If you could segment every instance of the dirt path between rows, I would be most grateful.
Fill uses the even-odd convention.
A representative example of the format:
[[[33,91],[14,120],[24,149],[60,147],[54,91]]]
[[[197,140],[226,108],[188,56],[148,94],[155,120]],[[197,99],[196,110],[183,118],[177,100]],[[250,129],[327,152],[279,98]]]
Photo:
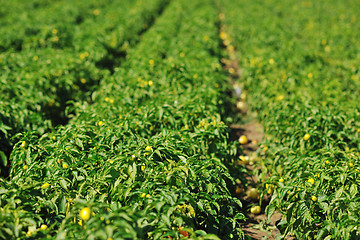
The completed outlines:
[[[258,122],[255,114],[248,111],[248,109],[245,96],[240,84],[242,72],[237,57],[236,59],[235,49],[227,37],[225,26],[221,24],[220,29],[220,37],[222,41],[222,46],[229,57],[221,59],[221,62],[225,71],[229,72],[229,80],[233,87],[233,97],[236,98],[237,104],[238,114],[241,118],[241,124],[236,124],[230,125],[230,132],[229,141],[237,141],[244,134],[248,139],[248,143],[241,146],[244,148],[243,156],[251,158],[251,156],[255,156],[261,142],[263,141],[264,135],[263,125]],[[249,212],[249,210],[252,205],[259,203],[259,199],[250,199],[245,193],[246,189],[242,189],[243,193],[240,198],[243,204],[243,208],[248,220],[241,225],[247,239],[281,239],[279,230],[277,229],[276,224],[281,218],[281,214],[275,211],[269,222],[267,220],[265,214],[265,208],[269,201],[270,196],[266,195],[262,201],[261,213],[256,215]],[[254,168],[261,169],[260,164],[246,163],[245,166],[249,174],[245,177],[250,187],[257,188],[259,180],[253,173]],[[222,17],[220,13],[220,21]]]
[[[280,234],[279,230],[277,229],[275,225],[281,218],[281,213],[275,212],[271,218],[269,223],[266,223],[266,217],[264,211],[269,201],[269,197],[263,199],[262,206],[261,205],[262,211],[260,214],[256,215],[250,213],[246,216],[248,218],[246,222],[242,224],[242,229],[247,237],[251,239],[267,239],[269,240],[276,239]],[[264,134],[262,125],[256,120],[254,116],[242,114],[244,120],[244,124],[230,125],[231,133],[230,138],[234,140],[238,139],[242,135],[248,136],[249,144],[243,145],[244,149],[244,155],[249,156],[253,155],[258,148],[258,144],[253,143],[259,143],[263,140]],[[249,174],[246,178],[250,186],[256,187],[258,184],[258,180],[256,176],[252,174],[252,173],[255,168],[260,168],[260,166],[256,165],[245,165],[246,169],[247,169]],[[241,199],[244,205],[244,209],[249,209],[250,205],[258,200],[255,201],[250,199],[245,195],[243,199]]]

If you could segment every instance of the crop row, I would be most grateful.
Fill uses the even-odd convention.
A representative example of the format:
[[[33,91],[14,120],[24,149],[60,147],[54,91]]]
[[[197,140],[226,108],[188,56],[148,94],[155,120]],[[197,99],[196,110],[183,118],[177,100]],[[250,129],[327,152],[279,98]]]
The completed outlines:
[[[276,208],[283,216],[278,226],[284,236],[290,234],[299,239],[359,239],[358,227],[360,223],[359,208],[360,196],[359,192],[360,122],[359,95],[360,77],[358,63],[360,46],[358,42],[359,32],[358,16],[356,10],[360,4],[355,1],[273,1],[239,1],[235,4],[231,0],[224,4],[225,22],[233,43],[237,48],[242,70],[242,82],[252,110],[256,112],[264,125],[267,137],[264,148],[269,149],[262,163],[263,167],[262,176],[264,181],[263,194],[271,194],[271,201],[266,211],[269,218]]]
[[[1,40],[0,43],[0,47],[1,51],[8,51],[11,49],[16,51],[20,51],[27,48],[53,45],[58,47],[62,45],[64,46],[68,46],[68,41],[70,36],[70,32],[73,28],[89,18],[96,18],[96,13],[98,13],[105,8],[106,4],[98,3],[95,1],[90,1],[87,5],[86,1],[78,1],[74,2],[68,1],[58,1],[54,2],[46,1],[39,1],[36,3],[32,1],[22,2],[24,1],[12,1],[11,3],[7,3],[7,14],[2,17],[1,21],[4,26],[0,31]],[[52,33],[52,29],[56,29],[60,31],[57,39]],[[31,9],[31,11],[23,11],[27,8]],[[106,1],[108,5],[110,1]]]
[[[1,109],[0,114],[0,137],[2,157],[2,166],[8,166],[7,158],[16,139],[10,140],[15,134],[25,130],[43,133],[53,126],[64,124],[68,121],[69,115],[65,110],[70,100],[91,102],[91,94],[97,87],[101,79],[109,75],[125,56],[128,48],[136,44],[139,40],[140,34],[148,28],[166,5],[167,1],[155,0],[146,4],[130,1],[116,1],[98,10],[93,18],[84,18],[81,24],[75,25],[67,18],[77,18],[75,13],[70,11],[80,11],[82,5],[93,6],[86,1],[77,2],[78,6],[69,9],[68,15],[60,11],[56,14],[57,22],[52,25],[46,17],[51,12],[60,9],[65,11],[62,5],[55,4],[41,10],[36,11],[36,20],[43,24],[29,24],[40,29],[38,34],[28,36],[29,44],[23,43],[21,51],[13,51],[10,47],[0,55],[0,66],[2,70],[0,78],[1,85],[0,90],[2,94],[0,98]],[[68,43],[60,47],[48,43],[60,42],[64,41]],[[12,25],[1,29],[12,31]],[[37,46],[39,42],[45,43],[43,47]],[[73,42],[68,39],[68,35],[73,37]],[[20,39],[26,39],[26,37],[19,34]],[[26,29],[26,23],[21,27]],[[25,22],[29,19],[25,18]]]
[[[44,237],[58,239],[177,239],[184,236],[193,239],[238,239],[244,237],[238,221],[245,217],[241,212],[241,202],[232,196],[229,189],[233,189],[234,181],[225,165],[233,161],[236,154],[236,143],[228,143],[227,128],[220,115],[228,102],[227,95],[229,85],[219,63],[219,45],[217,19],[218,13],[216,7],[204,0],[172,1],[155,23],[143,36],[135,47],[128,50],[126,59],[120,67],[114,69],[114,75],[104,75],[97,90],[92,95],[92,104],[85,102],[75,102],[73,108],[75,117],[56,130],[42,134],[22,133],[11,155],[10,181],[0,181],[0,236],[4,238]]]

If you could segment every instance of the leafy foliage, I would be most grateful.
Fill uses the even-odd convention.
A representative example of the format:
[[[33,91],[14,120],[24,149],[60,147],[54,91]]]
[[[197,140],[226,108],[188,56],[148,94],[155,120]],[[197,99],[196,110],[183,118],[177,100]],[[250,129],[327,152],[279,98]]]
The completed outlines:
[[[264,193],[275,187],[267,212],[270,217],[276,208],[284,215],[278,226],[284,235],[291,234],[297,239],[359,239],[358,227],[360,223],[357,206],[360,200],[358,189],[360,116],[358,102],[359,90],[358,53],[360,45],[356,43],[359,36],[356,9],[360,4],[354,1],[271,1],[237,1],[237,8],[232,1],[225,1],[224,10],[229,31],[238,50],[243,68],[243,83],[252,109],[257,112],[265,127],[267,138],[264,144],[268,150],[263,163]],[[247,9],[243,11],[239,14],[239,9]],[[264,178],[268,173],[271,178]]]
[[[90,67],[89,73],[98,87],[77,91],[86,96],[72,97],[72,103],[65,113],[73,115],[67,124],[42,131],[32,126],[28,127],[36,132],[18,131],[16,143],[10,157],[11,164],[9,180],[1,180],[0,184],[0,238],[99,239],[177,239],[181,238],[202,239],[242,239],[244,235],[239,222],[245,218],[241,211],[241,202],[228,191],[234,186],[234,181],[225,165],[233,160],[236,154],[228,140],[228,130],[219,112],[223,112],[229,86],[228,80],[219,63],[219,43],[216,19],[217,13],[215,6],[202,0],[171,1],[164,11],[165,1],[125,1],[120,19],[131,19],[118,27],[118,31],[106,27],[106,18],[101,18],[102,11],[109,10],[110,20],[112,15],[115,1],[99,11],[100,20],[96,21],[92,18],[82,21],[93,25],[82,29],[92,37],[77,38],[77,34],[71,37],[83,43],[91,42],[95,34],[90,31],[100,27],[99,39],[85,46],[77,45],[72,49],[82,48],[78,60],[69,62],[69,66],[55,61],[69,73],[79,77],[64,78],[81,80],[81,67]],[[104,65],[97,62],[97,51],[102,52],[102,46],[110,40],[110,44],[104,48],[112,54],[110,58],[119,59],[119,47],[127,53],[120,66],[112,65],[110,70],[103,69]],[[91,219],[81,219],[79,213],[85,206],[91,209]],[[43,88],[41,92],[29,88],[29,94],[45,95],[47,88]],[[58,57],[66,59],[67,47],[62,46]],[[13,120],[24,129],[26,123],[44,125],[27,120],[23,122]],[[144,33],[144,24],[155,23]],[[127,36],[120,42],[111,42],[120,40],[116,33]],[[37,51],[58,51],[48,47]],[[28,108],[25,103],[18,107],[22,110]],[[41,229],[42,223],[48,226],[45,230]],[[29,102],[34,102],[35,97],[30,97]],[[73,73],[71,66],[76,63]],[[125,4],[135,4],[132,8]],[[43,71],[51,71],[45,66]],[[59,98],[64,99],[62,93]]]

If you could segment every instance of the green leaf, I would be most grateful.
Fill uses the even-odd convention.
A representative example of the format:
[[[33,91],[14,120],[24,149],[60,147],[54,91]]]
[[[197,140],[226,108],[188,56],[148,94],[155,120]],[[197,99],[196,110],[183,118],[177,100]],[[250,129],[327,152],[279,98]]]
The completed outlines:
[[[274,213],[276,208],[275,209],[275,204],[271,204],[267,206],[265,210],[265,214],[268,221],[270,221],[271,218]]]
[[[292,202],[294,203],[289,203],[291,204],[287,207],[286,216],[287,221],[290,222],[292,217],[293,211],[294,208],[296,203]]]
[[[2,151],[0,151],[0,164],[5,167],[6,165],[7,167],[8,162],[7,158],[4,152]]]
[[[11,130],[12,128],[6,125],[2,122],[0,122],[0,131],[4,133],[6,136],[7,134],[7,130]]]
[[[332,239],[332,235],[328,235],[328,236],[323,239],[325,240],[331,240]]]
[[[66,204],[66,200],[65,196],[63,196],[59,204],[59,207],[58,208],[60,213],[65,213],[65,212],[66,208],[65,210]]]
[[[75,144],[81,148],[83,151],[84,149],[83,144],[81,140],[78,138],[75,139]]]
[[[242,213],[238,213],[233,217],[235,221],[236,220],[245,220],[246,218],[244,214]]]
[[[358,192],[358,188],[356,184],[352,184],[350,188],[350,194],[351,198],[357,197],[356,196]]]
[[[335,196],[335,200],[338,200],[340,198],[344,191],[344,187],[343,186],[341,187],[336,191]]]
[[[68,185],[67,181],[64,179],[60,179],[59,182],[60,186],[66,190],[67,192],[68,188],[67,185]]]

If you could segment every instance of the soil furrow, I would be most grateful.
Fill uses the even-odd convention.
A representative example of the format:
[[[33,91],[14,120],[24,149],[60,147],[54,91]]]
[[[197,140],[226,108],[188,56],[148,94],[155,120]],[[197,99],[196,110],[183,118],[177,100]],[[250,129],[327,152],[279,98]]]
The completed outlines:
[[[275,224],[281,219],[281,214],[276,211],[268,222],[264,211],[269,201],[269,196],[265,196],[263,199],[259,199],[259,195],[256,199],[251,199],[248,195],[249,189],[258,188],[259,180],[254,172],[261,171],[261,167],[259,163],[250,159],[257,159],[260,152],[259,143],[261,143],[264,137],[264,130],[262,125],[256,120],[256,113],[251,112],[248,108],[246,102],[246,92],[243,91],[241,81],[242,70],[239,65],[239,61],[236,56],[234,47],[227,37],[226,28],[221,19],[225,17],[223,13],[220,13],[219,35],[222,40],[220,47],[224,49],[225,55],[221,60],[224,70],[229,73],[229,80],[232,85],[233,89],[232,95],[236,103],[236,110],[231,113],[238,122],[230,125],[229,141],[238,141],[241,136],[246,136],[249,142],[241,145],[242,156],[250,160],[246,162],[239,161],[238,164],[243,165],[247,171],[246,175],[237,177],[246,179],[246,183],[241,183],[239,188],[240,198],[243,204],[243,209],[245,209],[247,220],[242,224],[242,228],[247,238],[254,239],[277,239],[280,233]],[[249,209],[255,204],[259,204],[259,200],[261,205],[261,212],[258,214],[249,213]]]

